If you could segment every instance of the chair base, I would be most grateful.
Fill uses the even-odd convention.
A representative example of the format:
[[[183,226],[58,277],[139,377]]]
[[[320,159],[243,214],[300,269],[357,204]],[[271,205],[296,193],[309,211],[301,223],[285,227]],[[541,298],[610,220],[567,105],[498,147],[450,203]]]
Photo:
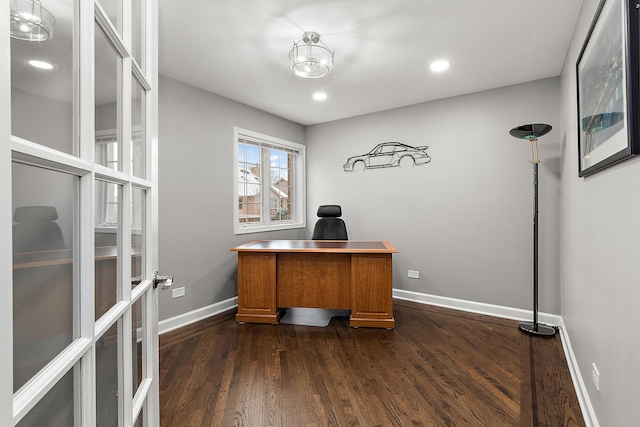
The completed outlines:
[[[531,335],[546,337],[551,337],[555,335],[556,329],[552,327],[540,324],[539,323],[535,324],[532,322],[519,322],[518,326],[520,330],[527,333]]]

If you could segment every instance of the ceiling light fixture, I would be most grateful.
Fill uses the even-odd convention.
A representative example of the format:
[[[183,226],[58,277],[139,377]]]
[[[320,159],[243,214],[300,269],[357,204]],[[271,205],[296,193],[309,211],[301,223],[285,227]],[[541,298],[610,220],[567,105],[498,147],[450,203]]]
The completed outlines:
[[[327,98],[327,94],[323,92],[317,92],[313,94],[313,98],[316,100],[320,101],[328,99]]]
[[[41,5],[40,0],[11,0],[10,9],[10,34],[12,38],[25,41],[34,42],[43,42],[53,37],[53,27],[55,23],[55,19],[51,13]]]
[[[42,69],[46,70],[50,70],[54,68],[55,67],[51,64],[47,62],[38,60],[29,60],[28,62],[31,66]]]
[[[289,53],[291,69],[294,74],[300,77],[312,79],[324,77],[332,71],[335,51],[331,51],[324,43],[320,41],[320,34],[313,32],[305,32],[301,40],[293,43],[293,48]]]
[[[449,62],[445,60],[439,60],[432,62],[430,65],[430,69],[434,72],[440,72],[444,71],[449,68]]]

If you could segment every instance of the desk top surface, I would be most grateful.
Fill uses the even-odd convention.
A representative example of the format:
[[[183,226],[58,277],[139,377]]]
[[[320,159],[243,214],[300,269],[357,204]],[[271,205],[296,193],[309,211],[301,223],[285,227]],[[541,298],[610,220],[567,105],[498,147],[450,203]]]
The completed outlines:
[[[341,253],[398,253],[398,250],[388,242],[384,241],[360,241],[338,240],[257,240],[230,249],[237,252],[247,251],[256,252],[318,252]]]

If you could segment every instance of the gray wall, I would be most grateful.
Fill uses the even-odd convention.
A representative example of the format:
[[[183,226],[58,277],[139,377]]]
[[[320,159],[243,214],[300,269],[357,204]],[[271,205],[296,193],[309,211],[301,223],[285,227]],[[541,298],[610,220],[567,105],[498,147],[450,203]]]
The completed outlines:
[[[317,205],[334,203],[342,205],[350,239],[389,240],[400,252],[394,256],[394,288],[473,301],[527,309],[532,309],[532,261],[533,173],[528,142],[511,137],[508,130],[533,121],[558,125],[559,78],[554,78],[312,126],[307,128],[308,186],[308,224],[314,224]],[[558,168],[561,138],[555,130],[540,140],[540,302],[542,311],[560,314],[559,216],[560,212]],[[341,167],[348,157],[369,152],[377,143],[396,140],[413,146],[429,145],[430,164],[408,168],[392,168],[345,173]],[[420,278],[416,280],[407,277],[408,269],[419,270]]]
[[[562,74],[561,105],[563,116],[559,132],[564,142],[564,152],[562,166],[562,280],[563,300],[562,313],[582,376],[601,426],[636,426],[640,419],[639,393],[640,375],[640,344],[637,327],[640,323],[640,286],[639,282],[640,230],[638,223],[640,216],[640,158],[632,159],[587,178],[578,178],[577,128],[575,66],[579,53],[598,4],[598,0],[585,0]],[[591,363],[596,364],[600,372],[600,391],[596,391],[591,379]]]
[[[254,239],[299,239],[305,236],[305,229],[234,236],[233,229],[233,172],[234,126],[304,144],[304,127],[244,105],[161,75],[159,87],[159,250],[159,268],[163,274],[175,274],[174,288],[185,286],[187,295],[172,300],[169,292],[160,293],[160,321],[233,297],[237,295],[237,256],[230,248]]]
[[[28,92],[12,87],[11,98],[12,118],[12,134],[17,136],[72,155],[73,142],[72,135],[73,116],[72,104],[63,102]]]

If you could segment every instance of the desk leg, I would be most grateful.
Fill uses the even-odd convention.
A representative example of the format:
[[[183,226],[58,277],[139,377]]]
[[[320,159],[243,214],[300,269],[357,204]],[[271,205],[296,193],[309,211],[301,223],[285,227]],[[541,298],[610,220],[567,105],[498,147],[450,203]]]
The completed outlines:
[[[262,253],[238,252],[238,311],[235,321],[240,322],[276,324],[284,312],[276,307],[276,253]]]
[[[356,327],[394,328],[395,322],[393,315],[392,292],[392,254],[352,254],[351,263],[351,277],[352,305],[350,321],[350,326]]]

